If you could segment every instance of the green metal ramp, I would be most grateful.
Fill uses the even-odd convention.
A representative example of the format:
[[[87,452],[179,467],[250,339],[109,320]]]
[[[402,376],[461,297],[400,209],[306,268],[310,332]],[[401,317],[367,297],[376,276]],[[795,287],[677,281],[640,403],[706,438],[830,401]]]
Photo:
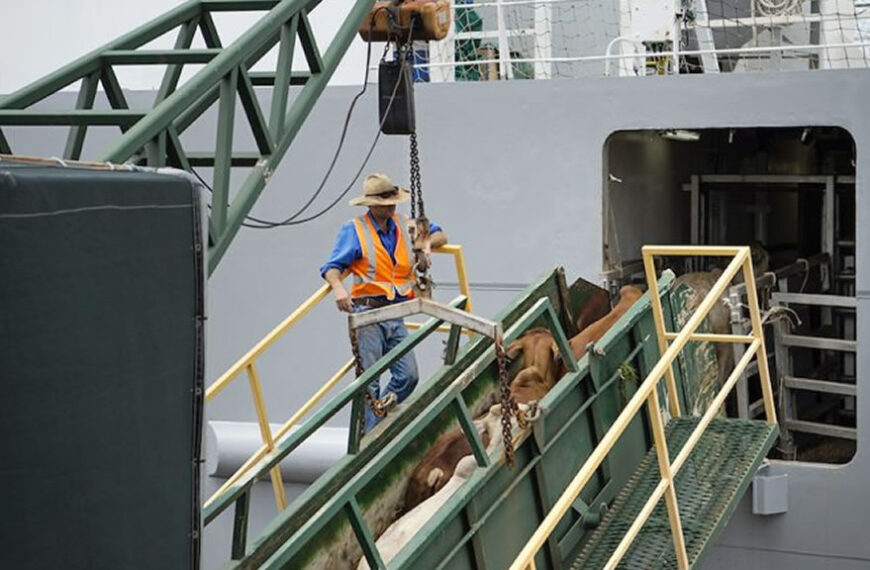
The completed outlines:
[[[461,344],[455,327],[448,339],[444,365],[418,387],[399,412],[362,440],[352,433],[347,455],[284,510],[256,537],[247,537],[247,512],[252,485],[326,421],[347,406],[361,414],[361,394],[370,379],[436,329],[442,322],[434,318],[349,385],[295,430],[277,440],[273,451],[203,510],[206,525],[223,513],[234,518],[232,553],[226,568],[354,569],[364,556],[371,567],[397,569],[503,569],[515,565],[522,548],[550,516],[579,472],[591,469],[591,475],[535,551],[535,568],[601,568],[657,484],[657,459],[653,451],[660,425],[646,407],[632,412],[606,456],[592,467],[587,467],[616,424],[639,398],[650,395],[646,378],[662,367],[653,306],[661,313],[667,330],[676,330],[686,297],[672,294],[673,275],[668,273],[657,283],[658,294],[640,298],[578,362],[567,351],[567,372],[539,402],[540,413],[529,429],[515,433],[513,468],[506,467],[502,448],[485,450],[471,421],[496,401],[498,374],[492,340],[476,336]],[[690,561],[697,561],[735,507],[776,436],[776,423],[714,418],[674,478]],[[410,474],[438,436],[457,425],[462,426],[479,466],[391,559],[383,560],[376,541],[403,511],[405,490]],[[534,326],[549,327],[565,354],[566,338],[576,333],[575,318],[595,287],[581,280],[568,287],[560,267],[543,275],[495,318],[504,328],[506,344]],[[622,562],[625,568],[676,568],[673,544],[664,507],[659,505]],[[691,410],[711,350],[684,350],[685,361],[674,367],[674,389],[654,388],[657,400]],[[665,434],[673,460],[702,418],[681,416],[668,422]],[[464,297],[451,304],[463,307]]]
[[[708,547],[724,526],[746,490],[762,460],[774,444],[778,434],[777,427],[761,421],[717,418],[713,420],[676,479],[678,501],[690,565],[702,559]],[[656,452],[653,448],[642,462],[629,482],[617,496],[610,509],[571,565],[572,570],[596,570],[604,566],[660,480]],[[661,501],[617,568],[636,570],[655,570],[674,569],[678,568],[666,508]],[[698,423],[699,418],[678,418],[670,421],[666,429],[670,456],[676,456]]]

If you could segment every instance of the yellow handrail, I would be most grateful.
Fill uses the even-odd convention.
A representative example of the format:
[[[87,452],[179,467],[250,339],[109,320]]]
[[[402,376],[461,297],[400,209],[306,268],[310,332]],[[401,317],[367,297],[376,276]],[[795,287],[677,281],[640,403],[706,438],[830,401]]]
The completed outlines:
[[[776,418],[756,291],[754,287],[746,287],[752,330],[752,335],[717,335],[695,334],[695,330],[720,298],[733,278],[742,267],[745,283],[755,283],[748,247],[644,246],[643,257],[657,336],[662,356],[607,432],[510,567],[514,570],[535,569],[534,558],[640,409],[645,402],[648,408],[660,470],[661,480],[605,566],[607,570],[615,569],[661,498],[665,497],[678,566],[682,570],[688,568],[688,558],[677,503],[675,477],[753,356],[757,357],[758,368],[768,424],[776,424]],[[672,364],[688,341],[712,340],[731,342],[750,342],[749,347],[715,397],[675,460],[670,462],[657,388],[661,378],[665,375],[670,410],[675,416],[679,414]],[[666,332],[652,257],[661,256],[734,256],[731,262],[678,334]]]
[[[269,422],[256,362],[261,355],[330,294],[330,288],[327,283],[319,288],[275,327],[205,390],[205,401],[209,402],[245,371],[247,375],[263,444],[215,493],[204,502],[206,507],[230,487],[253,466],[274,449],[274,443],[289,432],[291,428],[302,420],[332,388],[354,368],[354,360],[349,360],[298,410],[273,434]],[[466,311],[471,311],[470,288],[468,282],[462,245],[449,244],[433,249],[433,253],[453,255],[460,291],[467,299]],[[279,511],[287,507],[280,467],[276,465],[269,471],[276,502]],[[418,323],[407,323],[408,328],[419,328]],[[450,331],[449,327],[440,327],[438,331]]]

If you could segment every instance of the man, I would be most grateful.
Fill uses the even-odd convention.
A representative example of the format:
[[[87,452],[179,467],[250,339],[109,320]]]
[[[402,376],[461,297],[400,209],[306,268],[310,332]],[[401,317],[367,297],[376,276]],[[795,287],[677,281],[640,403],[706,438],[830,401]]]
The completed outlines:
[[[345,312],[360,312],[412,299],[414,292],[413,250],[407,230],[408,218],[396,214],[396,205],[410,200],[410,191],[395,186],[385,174],[372,174],[365,179],[362,196],[352,199],[350,205],[368,206],[366,213],[344,224],[340,230],[330,258],[320,270],[321,275],[331,286],[338,309]],[[360,327],[357,332],[360,359],[363,369],[368,368],[408,336],[402,318]],[[374,379],[369,386],[369,393],[374,401],[379,401],[386,406],[404,401],[414,389],[418,380],[417,363],[411,351],[390,366],[391,377],[386,389],[381,390],[380,379]],[[430,223],[430,234],[427,250],[447,244],[447,237],[438,225]],[[365,408],[365,432],[369,432],[380,420],[368,404]],[[341,274],[348,269],[353,275],[353,285],[349,294],[341,280]]]

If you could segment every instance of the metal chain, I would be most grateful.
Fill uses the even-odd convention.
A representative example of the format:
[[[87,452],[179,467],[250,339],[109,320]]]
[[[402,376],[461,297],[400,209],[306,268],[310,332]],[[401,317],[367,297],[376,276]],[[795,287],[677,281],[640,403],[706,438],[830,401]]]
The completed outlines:
[[[350,329],[349,334],[352,353],[354,359],[355,371],[355,377],[358,378],[364,373],[359,349],[358,332],[356,329]],[[365,404],[369,406],[376,417],[384,417],[386,413],[381,401],[372,397],[367,388],[365,389],[364,400]],[[364,423],[364,414],[357,419],[361,424]]]
[[[425,217],[425,207],[423,199],[418,145],[416,132],[410,133],[410,180],[411,202],[411,218],[417,218],[417,210],[419,207],[419,215],[421,218]]]
[[[511,416],[515,413],[516,403],[512,397],[510,391],[510,380],[508,376],[505,351],[503,345],[501,337],[495,339],[495,348],[499,379],[499,383],[502,412],[501,419],[506,462],[509,468],[514,466],[514,452],[512,436],[512,429]]]

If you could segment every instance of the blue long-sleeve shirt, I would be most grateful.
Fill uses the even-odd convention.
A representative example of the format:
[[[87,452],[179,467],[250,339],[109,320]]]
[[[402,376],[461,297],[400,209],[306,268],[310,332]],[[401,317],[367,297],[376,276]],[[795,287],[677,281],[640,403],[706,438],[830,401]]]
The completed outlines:
[[[334,247],[327,262],[320,269],[321,278],[329,270],[334,268],[344,272],[353,262],[362,257],[362,247],[359,241],[354,223],[351,219],[343,225],[339,231]],[[395,250],[397,242],[396,235],[396,225],[392,218],[388,219],[385,230],[380,228],[369,211],[367,215],[371,220],[385,249],[390,255],[395,264]],[[443,230],[440,226],[430,221],[430,235]]]

